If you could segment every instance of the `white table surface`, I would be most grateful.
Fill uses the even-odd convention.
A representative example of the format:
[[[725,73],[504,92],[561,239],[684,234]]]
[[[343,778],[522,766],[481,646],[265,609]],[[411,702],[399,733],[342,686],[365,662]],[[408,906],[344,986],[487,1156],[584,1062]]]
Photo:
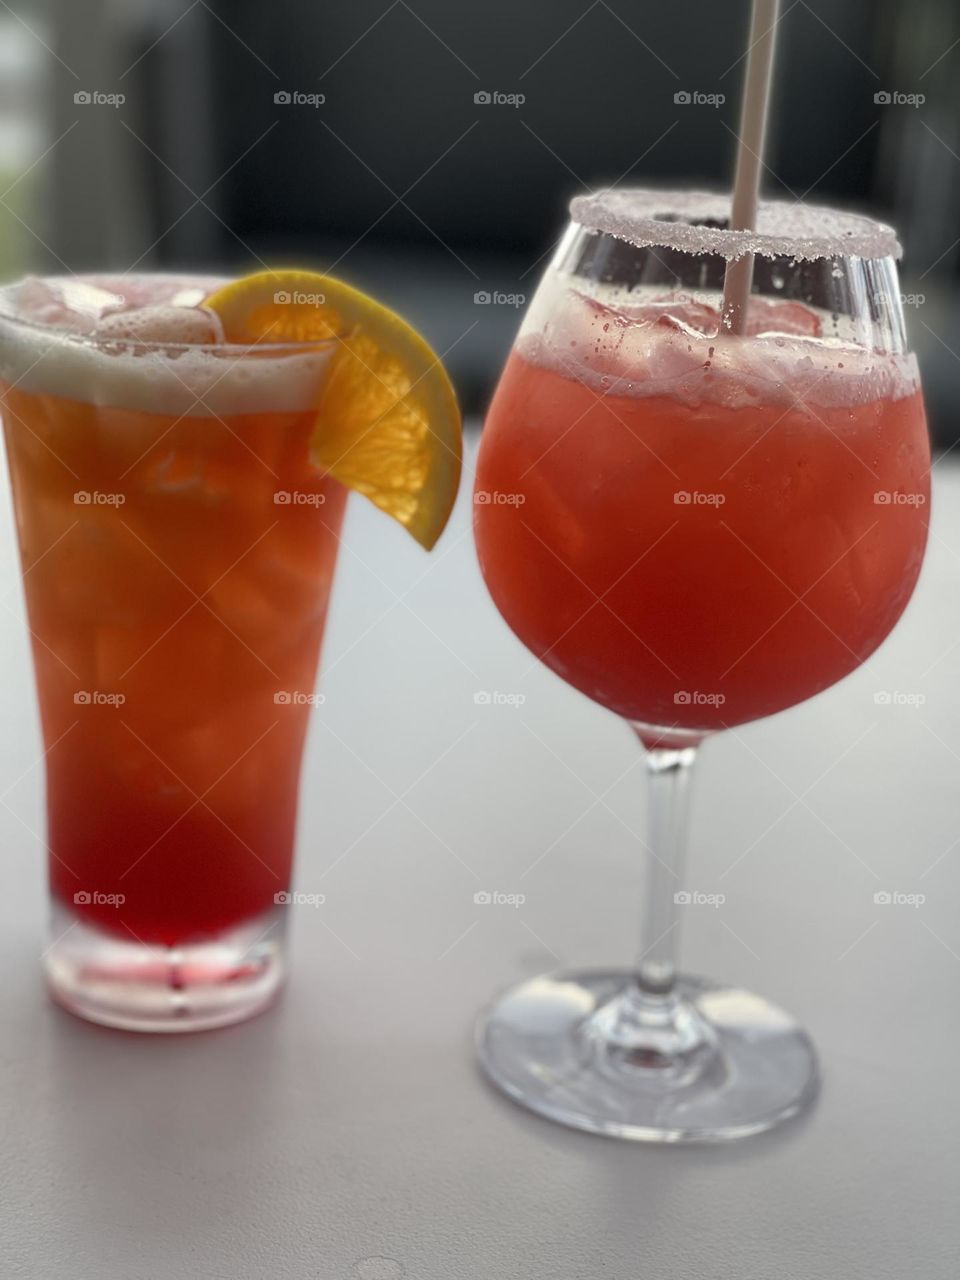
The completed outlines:
[[[724,906],[687,908],[684,966],[764,991],[802,1018],[820,1045],[826,1081],[810,1115],[774,1134],[721,1148],[653,1149],[569,1132],[525,1113],[494,1093],[477,1075],[470,1033],[477,1008],[510,981],[557,965],[629,962],[636,946],[637,831],[645,811],[639,754],[628,730],[533,661],[500,620],[482,587],[469,537],[469,495],[431,558],[358,499],[352,500],[326,648],[323,706],[315,715],[305,767],[298,886],[327,897],[323,907],[294,907],[292,979],[283,1002],[248,1025],[190,1037],[142,1037],[90,1027],[47,1004],[38,969],[44,911],[40,746],[8,508],[0,514],[0,779],[2,1022],[0,1041],[0,1276],[48,1280],[603,1280],[905,1280],[954,1280],[958,1272],[960,892],[960,469],[937,469],[934,532],[920,589],[894,637],[861,672],[809,704],[709,743],[699,763],[689,888],[726,895]],[[476,690],[523,693],[523,706],[476,706]],[[523,907],[474,905],[475,891],[525,894]],[[925,894],[923,906],[874,905],[881,890]],[[877,705],[876,691],[924,695],[924,704]]]

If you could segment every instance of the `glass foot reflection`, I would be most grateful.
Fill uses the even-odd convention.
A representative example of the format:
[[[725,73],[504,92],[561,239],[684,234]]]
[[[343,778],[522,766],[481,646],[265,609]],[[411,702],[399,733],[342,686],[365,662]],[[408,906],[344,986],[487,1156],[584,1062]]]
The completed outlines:
[[[765,1131],[798,1114],[815,1098],[819,1083],[816,1053],[808,1036],[791,1017],[756,994],[692,978],[680,978],[669,997],[644,997],[627,972],[569,973],[541,976],[510,989],[483,1014],[477,1029],[480,1061],[488,1077],[517,1103],[567,1126],[616,1137],[655,1142],[724,1141]]]
[[[276,908],[210,938],[168,947],[106,933],[57,904],[52,917],[53,941],[43,956],[49,990],[56,1002],[76,1015],[94,1023],[130,1031],[175,1033],[211,1029],[242,1021],[264,1010],[276,996],[284,980],[284,908]]]

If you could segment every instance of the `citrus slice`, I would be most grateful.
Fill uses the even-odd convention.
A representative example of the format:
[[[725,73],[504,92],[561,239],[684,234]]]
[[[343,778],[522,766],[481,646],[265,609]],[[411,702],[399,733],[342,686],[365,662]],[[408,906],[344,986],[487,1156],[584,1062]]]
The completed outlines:
[[[424,339],[398,315],[361,292],[329,276],[302,271],[266,271],[239,279],[210,294],[203,305],[221,318],[227,343],[258,344],[332,342],[336,346],[316,410],[316,424],[311,440],[311,462],[347,486],[361,493],[398,521],[428,550],[435,544],[447,522],[458,489],[462,452],[461,420],[453,388],[441,362]]]

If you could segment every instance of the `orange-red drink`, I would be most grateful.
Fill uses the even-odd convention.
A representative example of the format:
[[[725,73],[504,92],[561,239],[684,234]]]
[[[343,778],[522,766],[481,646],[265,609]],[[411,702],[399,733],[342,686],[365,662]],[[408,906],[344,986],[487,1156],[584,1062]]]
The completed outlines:
[[[570,225],[527,313],[490,409],[478,455],[475,530],[482,572],[499,611],[528,648],[563,679],[627,721],[643,744],[649,796],[641,941],[636,965],[619,970],[568,969],[526,980],[504,993],[485,1014],[478,1033],[479,1057],[489,1077],[514,1100],[558,1122],[619,1138],[668,1142],[732,1140],[769,1129],[804,1110],[817,1094],[819,1071],[814,1043],[795,1019],[763,996],[677,968],[677,927],[686,908],[699,900],[720,907],[725,896],[684,889],[690,785],[700,745],[712,733],[800,704],[866,662],[899,618],[916,584],[928,531],[929,455],[917,365],[907,346],[895,260],[901,250],[893,229],[858,215],[792,202],[762,202],[746,221],[722,195],[618,187],[574,198]]]
[[[46,752],[48,829],[52,891],[70,919],[123,941],[166,947],[188,948],[268,917],[289,888],[301,757],[347,491],[308,463],[308,445],[329,353],[325,347],[254,351],[191,347],[208,321],[148,315],[154,332],[167,321],[169,345],[111,346],[109,325],[98,340],[6,321],[7,363],[2,402]],[[11,302],[46,325],[82,327],[85,309],[104,305],[96,292],[64,284],[64,295],[37,283],[22,287]],[[186,308],[204,296],[205,287],[161,278],[113,285],[136,305],[174,303]]]
[[[921,394],[907,359],[817,347],[816,317],[793,304],[770,305],[761,322],[782,338],[709,339],[710,309],[665,301],[619,313],[571,292],[547,332],[522,337],[502,377],[486,424],[477,475],[476,535],[484,576],[498,608],[525,644],[563,678],[620,715],[648,725],[710,730],[767,715],[802,701],[840,679],[868,657],[889,633],[913,591],[926,541],[929,453]]]
[[[53,892],[101,927],[166,944],[198,938],[265,911],[289,884],[300,758],[335,559],[345,490],[306,467],[310,414],[252,413],[187,417],[85,403],[6,388],[4,420],[14,489],[48,765],[49,839]],[[275,503],[275,494],[296,492],[299,505]]]
[[[53,922],[43,962],[54,997],[81,1016],[127,1030],[178,1031],[225,1025],[265,1008],[283,980],[288,907],[321,907],[322,892],[290,890],[301,759],[322,638],[347,491],[357,489],[429,551],[442,533],[457,494],[462,446],[459,412],[451,382],[432,348],[402,317],[335,277],[297,269],[262,271],[225,282],[160,276],[29,279],[0,289],[0,400],[14,499],[43,730]]]

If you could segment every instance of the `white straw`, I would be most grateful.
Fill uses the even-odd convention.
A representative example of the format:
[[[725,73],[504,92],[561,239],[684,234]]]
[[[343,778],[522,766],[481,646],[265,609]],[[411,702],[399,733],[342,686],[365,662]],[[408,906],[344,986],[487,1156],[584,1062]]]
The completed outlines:
[[[770,91],[780,0],[754,0],[742,104],[730,225],[731,230],[756,229],[758,197],[769,105]],[[752,253],[728,262],[724,282],[721,333],[742,334],[746,325],[747,305],[752,283],[754,259]]]

